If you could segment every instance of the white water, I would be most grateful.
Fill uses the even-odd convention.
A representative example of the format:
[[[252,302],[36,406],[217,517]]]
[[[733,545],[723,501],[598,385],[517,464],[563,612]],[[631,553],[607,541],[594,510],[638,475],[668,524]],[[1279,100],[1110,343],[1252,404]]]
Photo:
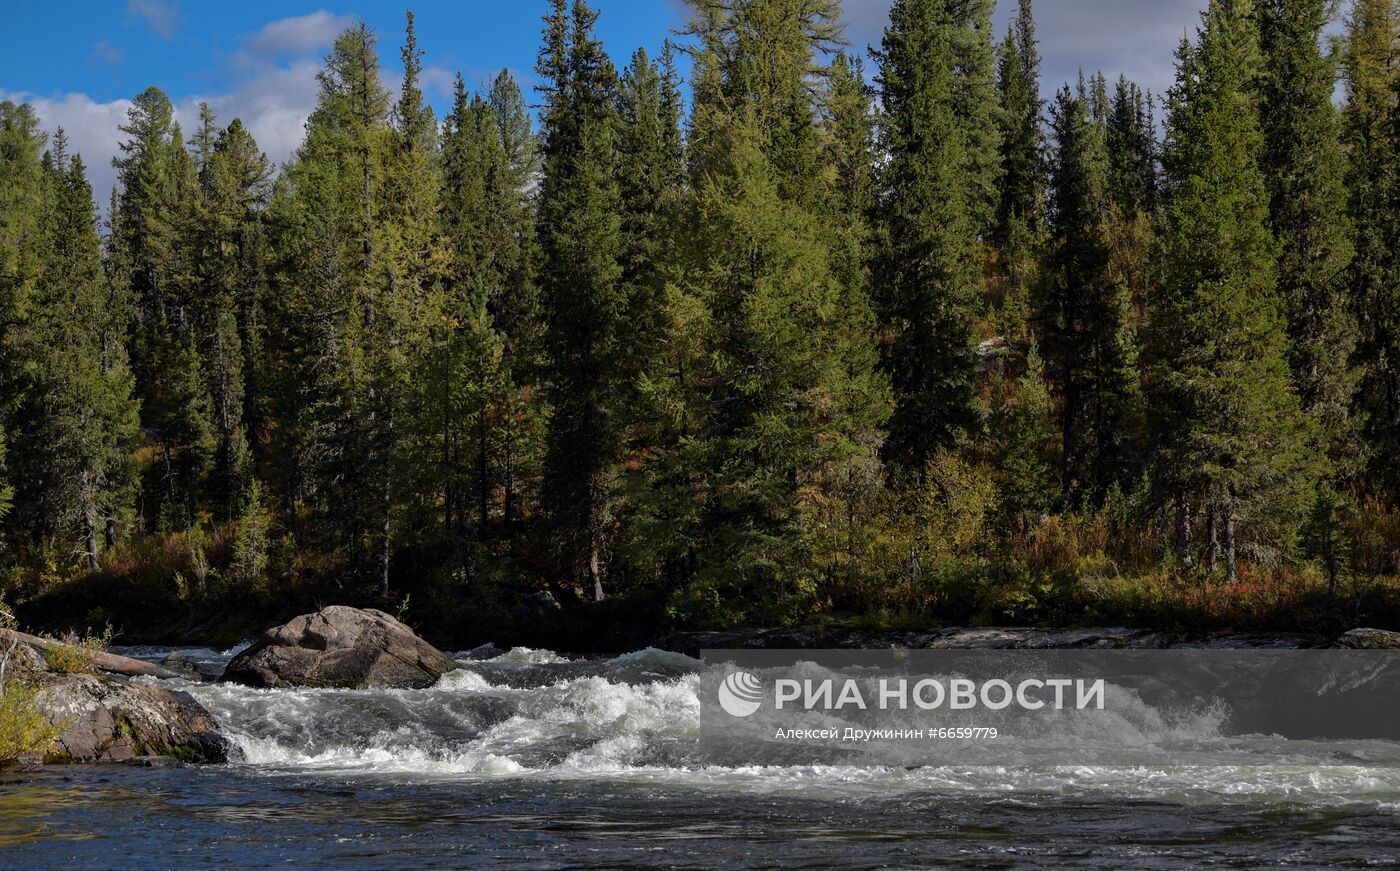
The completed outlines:
[[[609,660],[571,660],[548,651],[520,648],[481,660],[482,651],[459,655],[460,668],[423,690],[256,689],[234,685],[172,681],[205,703],[246,758],[245,766],[272,776],[327,772],[368,774],[397,780],[476,779],[627,781],[698,789],[717,794],[829,797],[915,794],[1141,800],[1188,804],[1341,806],[1359,803],[1400,815],[1400,748],[1389,742],[1292,742],[1267,736],[1223,737],[1219,710],[1157,711],[1131,698],[1114,698],[1115,716],[1090,721],[1067,712],[1046,715],[1021,734],[1006,734],[997,743],[967,747],[966,764],[905,768],[898,755],[851,764],[753,765],[751,752],[730,754],[702,715],[699,695],[704,665],[677,654],[648,649]],[[1108,747],[1128,747],[1145,763],[1083,765],[1085,743],[1097,741]],[[193,657],[230,655],[199,651]]]

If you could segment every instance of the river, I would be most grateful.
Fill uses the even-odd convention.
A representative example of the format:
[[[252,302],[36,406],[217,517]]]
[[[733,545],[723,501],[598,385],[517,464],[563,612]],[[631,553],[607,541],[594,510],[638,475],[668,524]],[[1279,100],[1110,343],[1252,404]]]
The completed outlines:
[[[1027,763],[928,767],[756,766],[719,758],[701,736],[699,661],[652,649],[610,659],[572,660],[544,651],[482,649],[455,655],[463,667],[424,690],[269,690],[180,680],[159,683],[191,692],[214,713],[245,759],[229,765],[180,767],[80,766],[0,773],[0,866],[8,869],[273,868],[880,868],[971,867],[1009,868],[1391,867],[1400,865],[1400,770],[1391,751],[1278,740],[1269,762],[1213,762],[1210,720],[1194,723],[1187,752],[1172,752],[1171,764],[1120,766],[1057,764],[1053,755]],[[217,673],[232,651],[184,650],[203,669]],[[159,662],[169,648],[130,648],[123,652]]]

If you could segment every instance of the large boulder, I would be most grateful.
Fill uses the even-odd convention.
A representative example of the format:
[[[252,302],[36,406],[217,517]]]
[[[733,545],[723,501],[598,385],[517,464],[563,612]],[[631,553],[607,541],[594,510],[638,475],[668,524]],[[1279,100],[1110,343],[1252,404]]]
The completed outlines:
[[[1400,632],[1371,628],[1356,628],[1345,633],[1334,643],[1333,647],[1349,649],[1400,649]]]
[[[261,687],[293,686],[358,688],[367,687],[423,688],[434,684],[443,673],[459,668],[455,661],[414,634],[406,625],[380,610],[333,606],[299,617],[269,631],[230,661],[220,680]]]
[[[38,698],[50,723],[62,730],[54,745],[41,755],[44,762],[112,762],[144,757],[170,757],[187,762],[217,763],[227,761],[237,753],[229,741],[217,732],[217,723],[206,709],[186,693],[96,675],[42,673],[33,676],[41,688]]]

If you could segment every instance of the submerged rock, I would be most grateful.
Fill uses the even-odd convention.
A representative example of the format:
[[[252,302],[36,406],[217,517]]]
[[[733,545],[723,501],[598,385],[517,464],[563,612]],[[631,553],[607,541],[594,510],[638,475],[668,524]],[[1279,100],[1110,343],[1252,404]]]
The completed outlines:
[[[186,656],[178,651],[173,651],[164,657],[160,664],[164,667],[173,671],[192,681],[202,681],[202,676],[196,664]]]
[[[234,751],[229,741],[217,732],[217,725],[211,714],[188,694],[96,675],[74,674],[41,674],[34,676],[42,688],[39,699],[50,722],[62,729],[61,735],[42,757],[43,762],[99,762],[126,761],[141,757],[168,757],[185,762],[227,762]]]
[[[420,688],[433,685],[443,673],[459,668],[455,661],[414,634],[406,625],[382,611],[333,605],[311,614],[302,615],[265,633],[258,641],[230,661],[220,681],[263,687],[295,686],[360,688],[367,687]]]
[[[1332,645],[1337,648],[1358,649],[1400,649],[1400,632],[1370,628],[1356,628],[1345,633]]]

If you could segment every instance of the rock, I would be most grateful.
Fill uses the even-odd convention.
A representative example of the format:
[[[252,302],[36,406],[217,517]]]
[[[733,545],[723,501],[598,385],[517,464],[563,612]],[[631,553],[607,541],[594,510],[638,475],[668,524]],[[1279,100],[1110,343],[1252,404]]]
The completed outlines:
[[[408,627],[382,611],[333,605],[312,614],[302,615],[265,633],[257,642],[231,660],[220,680],[262,687],[298,686],[359,688],[370,687],[420,688],[433,685],[443,673],[459,668],[456,662],[414,634]]]
[[[1171,645],[1171,637],[1151,630],[1118,628],[1098,628],[1055,630],[1028,628],[974,628],[944,630],[933,633],[924,646],[944,649],[1161,649]]]
[[[562,610],[561,606],[555,596],[550,592],[546,590],[527,594],[521,598],[518,605],[512,614],[518,622],[526,623],[543,619],[556,615]]]
[[[11,666],[21,671],[30,672],[42,672],[47,670],[47,665],[44,655],[38,650],[24,643],[14,642],[9,654]],[[0,639],[0,654],[4,653],[5,649],[10,648],[10,643]]]
[[[94,675],[70,674],[43,674],[35,676],[42,688],[38,699],[46,708],[49,721],[64,729],[52,749],[43,755],[43,762],[97,762],[124,761],[142,757],[170,757],[185,762],[224,763],[237,753],[227,739],[218,733],[216,722],[207,710],[188,694]]]
[[[1251,632],[1219,635],[1201,640],[1188,640],[1172,646],[1179,648],[1209,650],[1261,650],[1265,649],[1282,650],[1308,649],[1318,646],[1320,640],[1312,636],[1297,633],[1279,632]]]
[[[196,681],[202,680],[202,676],[196,664],[183,654],[178,651],[172,651],[163,658],[160,664],[164,667],[179,674],[187,680]]]
[[[1400,632],[1370,628],[1356,628],[1345,633],[1331,646],[1335,648],[1358,649],[1400,649]]]

